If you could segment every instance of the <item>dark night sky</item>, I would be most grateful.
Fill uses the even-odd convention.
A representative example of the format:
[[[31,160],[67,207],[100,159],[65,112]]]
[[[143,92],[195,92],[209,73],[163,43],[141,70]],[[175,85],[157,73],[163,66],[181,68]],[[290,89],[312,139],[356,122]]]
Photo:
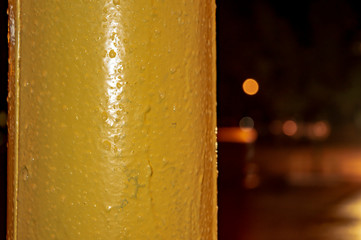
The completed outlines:
[[[225,0],[218,1],[217,16],[218,56],[218,121],[220,126],[236,126],[241,118],[246,115],[253,117],[258,126],[268,124],[271,120],[292,118],[301,121],[327,120],[337,128],[351,123],[355,125],[355,121],[360,118],[361,104],[359,97],[361,90],[361,2],[357,1],[327,0],[313,1],[238,1]],[[260,92],[254,96],[246,96],[241,89],[242,82],[249,77],[254,78],[260,83]]]

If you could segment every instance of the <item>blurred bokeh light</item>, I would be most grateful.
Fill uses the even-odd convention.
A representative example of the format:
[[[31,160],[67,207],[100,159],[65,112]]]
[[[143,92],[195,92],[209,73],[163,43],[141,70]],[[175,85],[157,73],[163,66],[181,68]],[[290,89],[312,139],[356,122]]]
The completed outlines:
[[[296,122],[292,120],[288,120],[284,122],[282,126],[283,133],[288,136],[294,136],[296,134],[298,130],[298,126]]]
[[[219,128],[218,131],[218,141],[220,142],[247,143],[253,143],[257,138],[257,131],[253,128],[246,127],[246,128],[229,127],[225,127],[223,128]]]
[[[259,86],[256,80],[252,79],[248,78],[250,79],[247,79],[243,82],[242,87],[244,92],[248,95],[254,95],[258,92],[259,88]]]

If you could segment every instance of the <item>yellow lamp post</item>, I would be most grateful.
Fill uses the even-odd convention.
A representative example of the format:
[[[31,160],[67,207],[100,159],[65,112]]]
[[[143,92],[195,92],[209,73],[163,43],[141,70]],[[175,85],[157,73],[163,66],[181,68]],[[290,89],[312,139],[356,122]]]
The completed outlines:
[[[182,0],[178,1],[148,0],[128,1],[114,0],[9,0],[9,105],[8,224],[7,240],[64,239],[71,240],[114,239],[217,239],[216,169],[215,34],[215,4],[213,0]]]

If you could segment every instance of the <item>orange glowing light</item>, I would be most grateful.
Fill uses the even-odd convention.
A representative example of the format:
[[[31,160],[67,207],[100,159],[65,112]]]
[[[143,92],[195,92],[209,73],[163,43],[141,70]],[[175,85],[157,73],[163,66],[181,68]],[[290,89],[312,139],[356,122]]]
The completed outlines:
[[[254,95],[258,92],[259,88],[259,86],[256,80],[249,78],[250,79],[246,79],[243,83],[242,87],[244,92],[249,95]]]
[[[314,132],[315,136],[320,137],[326,137],[329,133],[329,127],[325,122],[321,121],[317,122],[314,126]]]
[[[323,139],[328,137],[330,133],[330,128],[329,124],[324,121],[319,121],[312,125],[311,125],[309,133],[309,137],[313,139]]]
[[[282,130],[285,135],[289,136],[293,136],[297,133],[298,127],[296,122],[292,120],[288,120],[283,123]]]
[[[217,139],[218,137],[218,142],[225,142],[244,143],[252,143],[256,140],[258,135],[256,130],[253,128],[245,128],[229,127],[225,127],[223,128],[218,128],[218,132]]]

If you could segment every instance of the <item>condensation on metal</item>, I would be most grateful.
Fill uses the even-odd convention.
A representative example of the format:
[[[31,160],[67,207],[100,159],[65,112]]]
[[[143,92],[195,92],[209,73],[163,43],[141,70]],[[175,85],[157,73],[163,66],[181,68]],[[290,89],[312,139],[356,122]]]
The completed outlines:
[[[17,8],[15,1],[9,1],[9,12],[22,21],[10,23],[9,37],[11,46],[13,33],[12,26],[19,30],[20,36],[15,35],[15,50],[19,57],[16,64],[10,66],[19,77],[18,86],[10,80],[10,88],[19,93],[18,118],[18,129],[12,128],[11,136],[18,136],[19,149],[15,148],[10,140],[11,157],[18,153],[18,167],[9,164],[9,168],[15,171],[15,176],[9,175],[9,188],[13,189],[11,182],[18,178],[17,208],[9,204],[9,216],[18,213],[18,218],[8,218],[17,224],[17,235],[9,231],[8,240],[37,239],[217,239],[216,179],[215,48],[215,1],[152,1],[144,0],[135,2],[114,0],[86,1],[55,0],[17,1],[22,4],[20,13],[12,10]],[[16,96],[9,94],[9,107]]]

